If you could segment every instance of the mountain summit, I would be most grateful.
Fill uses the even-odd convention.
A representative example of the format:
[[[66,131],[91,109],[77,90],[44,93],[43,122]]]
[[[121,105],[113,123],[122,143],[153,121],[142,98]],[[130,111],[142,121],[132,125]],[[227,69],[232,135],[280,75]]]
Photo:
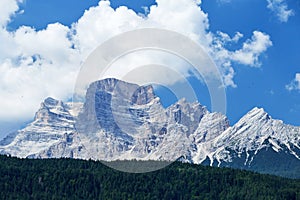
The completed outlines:
[[[42,158],[53,158],[64,157],[110,161],[115,160],[133,159],[144,160],[162,160],[173,161],[179,158],[184,162],[217,166],[223,166],[246,169],[292,177],[296,173],[300,178],[300,127],[288,125],[279,120],[272,119],[262,108],[253,108],[234,125],[230,126],[227,117],[220,113],[211,113],[204,106],[197,102],[190,103],[182,99],[165,109],[155,94],[152,85],[140,86],[111,78],[94,82],[88,87],[84,103],[66,103],[50,98],[45,99],[35,116],[34,120],[23,129],[9,135],[0,142],[0,153],[19,157]]]

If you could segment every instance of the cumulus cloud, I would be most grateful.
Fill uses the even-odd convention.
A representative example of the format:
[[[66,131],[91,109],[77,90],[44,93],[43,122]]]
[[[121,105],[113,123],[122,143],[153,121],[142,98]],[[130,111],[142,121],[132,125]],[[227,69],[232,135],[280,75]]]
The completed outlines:
[[[45,30],[37,31],[28,27],[22,27],[12,34],[10,32],[9,37],[12,42],[9,46],[13,53],[0,61],[0,79],[1,113],[0,118],[4,118],[8,119],[17,117],[26,119],[34,114],[33,110],[37,109],[42,99],[50,95],[59,98],[65,99],[70,97],[79,63],[78,54],[77,50],[71,48],[72,44],[67,37],[68,32],[68,28],[60,24],[50,24]]]
[[[270,36],[266,34],[259,31],[254,31],[252,37],[245,42],[243,44],[242,48],[231,53],[231,56],[232,60],[240,63],[245,65],[254,66],[260,66],[259,57],[262,53],[266,51],[272,44],[271,39],[270,41]]]
[[[211,54],[214,60],[220,68],[223,74],[223,79],[226,86],[236,87],[237,86],[233,81],[235,73],[234,69],[232,66],[234,63],[241,64],[252,67],[260,67],[261,65],[259,59],[262,54],[271,46],[272,46],[272,42],[269,35],[265,33],[258,31],[254,31],[251,38],[245,40],[242,44],[242,48],[235,50],[229,50],[225,47],[228,45],[239,42],[244,35],[239,32],[235,33],[235,34],[232,38],[227,34],[222,32],[218,32],[214,36],[212,44],[212,49],[211,47],[212,52]]]
[[[156,0],[157,5],[150,6],[148,16],[142,16],[123,6],[116,9],[111,8],[109,1],[100,1],[98,5],[90,8],[70,28],[58,23],[50,24],[44,29],[38,31],[31,27],[23,26],[12,32],[10,32],[5,28],[10,19],[18,10],[18,0],[0,0],[0,44],[0,95],[1,99],[0,110],[0,119],[27,119],[31,118],[41,102],[45,97],[50,96],[65,100],[71,97],[76,77],[82,63],[93,50],[104,41],[123,32],[139,28],[152,27],[172,30],[184,34],[202,46],[211,56],[216,63],[222,74],[225,86],[237,87],[234,81],[235,72],[232,64],[237,63],[252,66],[260,66],[259,57],[272,43],[268,35],[259,31],[254,31],[251,38],[245,38],[242,47],[231,51],[226,48],[227,44],[240,42],[243,38],[243,34],[238,32],[231,38],[227,33],[219,32],[214,33],[209,30],[208,14],[201,9],[201,1],[189,0],[178,0],[174,1]],[[164,65],[176,65],[169,61],[168,56],[161,55],[161,58],[152,53],[147,62],[152,64],[154,60],[162,61]],[[126,59],[128,63],[133,63],[132,60],[144,58],[140,54]],[[8,6],[1,12],[3,8],[2,4]]]
[[[18,3],[22,2],[22,0],[1,0],[0,3],[0,26],[5,26],[9,21],[12,15],[14,15],[17,10],[18,12],[19,8]]]
[[[137,15],[131,10],[125,7],[120,7],[114,11],[107,1],[100,2],[99,6],[89,9],[73,27],[76,31],[75,40],[78,45],[75,45],[83,52],[90,53],[92,49],[102,42],[110,37],[125,31],[132,30],[138,28],[151,27],[162,28],[176,31],[185,35],[192,39],[201,45],[205,50],[209,52],[220,68],[224,76],[224,82],[226,86],[236,86],[233,80],[234,76],[234,70],[231,66],[231,61],[238,62],[246,65],[259,66],[259,57],[271,44],[269,36],[258,31],[254,31],[252,38],[247,40],[244,44],[242,49],[235,52],[229,51],[225,48],[226,44],[239,42],[243,35],[242,33],[238,32],[232,37],[225,33],[219,31],[215,34],[209,31],[209,25],[208,14],[203,12],[199,6],[193,0],[180,0],[173,2],[162,0],[157,0],[157,4],[150,7],[148,16],[144,17]],[[141,57],[139,56],[135,59],[139,60]]]
[[[235,32],[237,33],[232,37],[231,37],[226,33],[219,31],[217,31],[217,36],[219,36],[219,40],[217,41],[221,42],[222,46],[223,45],[227,43],[232,42],[237,43],[243,36],[243,34],[239,32]]]
[[[285,0],[267,0],[268,6],[267,4],[267,8],[273,12],[276,15],[280,22],[287,22],[289,18],[290,17],[294,15],[294,11],[292,9],[288,9],[287,2],[286,4]]]
[[[296,90],[300,91],[300,73],[296,73],[295,77],[290,83],[286,85],[286,89],[290,91],[295,90]]]
[[[252,37],[248,39],[242,44],[242,48],[238,49],[239,50],[230,51],[225,48],[226,44],[231,43],[235,43],[239,41],[243,36],[241,33],[237,32],[232,38],[226,33],[218,32],[218,37],[215,38],[214,43],[214,50],[215,50],[214,54],[217,61],[221,61],[228,60],[223,65],[228,67],[230,64],[228,61],[232,62],[236,62],[241,64],[250,66],[259,67],[260,65],[259,59],[260,55],[266,51],[271,45],[272,47],[272,42],[269,35],[265,33],[258,31],[254,31]]]

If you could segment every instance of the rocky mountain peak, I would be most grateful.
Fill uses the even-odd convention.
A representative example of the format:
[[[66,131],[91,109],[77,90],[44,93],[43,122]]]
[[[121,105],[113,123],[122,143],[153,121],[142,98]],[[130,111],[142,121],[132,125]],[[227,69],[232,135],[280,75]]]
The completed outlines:
[[[133,104],[144,105],[142,104],[147,104],[153,100],[157,96],[154,94],[154,90],[151,84],[147,86],[142,86],[137,89],[132,96],[131,100]]]
[[[47,107],[51,107],[56,106],[60,103],[58,102],[62,102],[51,97],[47,97],[42,104],[43,104]]]
[[[87,91],[85,101],[82,111],[78,116],[75,126],[79,132],[85,132],[94,133],[103,129],[107,132],[116,135],[124,135],[122,130],[129,130],[127,132],[135,132],[135,129],[145,123],[145,120],[149,120],[152,116],[146,113],[154,106],[156,106],[158,110],[160,106],[159,98],[157,98],[151,85],[145,86],[141,86],[112,78],[102,80],[91,83]],[[148,103],[152,102],[151,105]]]
[[[239,120],[237,124],[245,124],[243,123],[252,124],[264,124],[268,122],[272,119],[270,115],[262,108],[255,107],[251,110]]]
[[[186,99],[182,99],[167,108],[162,106],[151,85],[141,86],[111,78],[92,83],[88,88],[84,104],[80,103],[70,104],[49,97],[42,102],[40,109],[36,112],[35,120],[23,129],[7,137],[0,145],[0,153],[23,157],[37,157],[41,158],[66,157],[90,159],[114,160],[118,159],[171,160],[183,155],[186,162],[207,164],[221,166],[232,166],[243,168],[254,166],[264,158],[276,160],[277,155],[286,156],[299,167],[300,160],[300,127],[285,125],[282,121],[272,119],[264,109],[255,107],[246,114],[235,124],[231,127],[226,116],[220,113],[210,113],[207,108],[198,102],[190,103]]]
[[[267,114],[267,113],[263,108],[255,107],[254,108],[250,110],[247,114],[247,115],[254,116],[259,116]]]
[[[129,101],[133,104],[137,104],[139,105],[146,104],[150,102],[154,99],[156,98],[153,87],[152,85],[140,86],[136,84],[132,83],[125,82],[114,78],[109,78],[101,80],[91,83],[87,91],[86,98],[88,100],[97,93],[102,93],[103,92],[107,94],[109,94],[116,98],[125,99]]]
[[[47,97],[41,104],[40,109],[36,112],[34,120],[37,121],[43,122],[44,123],[48,123],[54,121],[56,121],[58,118],[68,120],[73,120],[73,119],[70,113],[69,114],[70,107],[59,100],[57,100],[51,97]]]

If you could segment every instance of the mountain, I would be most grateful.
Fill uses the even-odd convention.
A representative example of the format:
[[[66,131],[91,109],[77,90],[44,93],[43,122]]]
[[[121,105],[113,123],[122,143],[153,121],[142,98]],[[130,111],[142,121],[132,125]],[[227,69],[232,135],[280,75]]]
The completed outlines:
[[[47,98],[41,105],[40,109],[38,110],[36,114],[33,122],[29,124],[23,129],[9,135],[0,142],[0,154],[8,154],[15,155],[21,157],[26,157],[31,154],[38,153],[43,150],[48,148],[52,145],[58,142],[64,138],[67,138],[68,134],[72,134],[74,130],[74,118],[76,115],[76,106],[71,106],[71,104],[56,100],[52,98]]]
[[[279,175],[284,174],[287,176],[292,176],[297,173],[297,177],[300,177],[300,127],[297,127],[285,124],[280,120],[271,119],[273,118],[261,108],[254,108],[243,117],[233,126],[229,128],[216,138],[213,142],[212,146],[217,147],[213,155],[210,159],[210,165],[223,166],[239,168],[250,169],[266,173],[271,173]]]
[[[64,103],[49,97],[41,104],[41,108],[36,113],[34,121],[23,129],[9,135],[0,142],[0,153],[19,157],[40,158],[54,158],[65,157],[111,161],[116,160],[134,159],[141,160],[162,160],[173,161],[177,159],[185,162],[215,166],[224,166],[245,169],[291,177],[300,177],[300,127],[285,125],[282,121],[273,119],[261,108],[254,108],[239,120],[235,125],[231,126],[226,116],[220,113],[210,113],[206,107],[197,102],[191,103],[182,99],[165,109],[160,102],[160,98],[156,96],[152,86],[141,86],[110,78],[93,82],[87,89],[84,103]]]

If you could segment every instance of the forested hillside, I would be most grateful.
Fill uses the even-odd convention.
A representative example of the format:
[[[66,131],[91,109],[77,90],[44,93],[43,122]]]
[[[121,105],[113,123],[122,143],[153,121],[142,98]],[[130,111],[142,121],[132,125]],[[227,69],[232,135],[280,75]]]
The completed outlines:
[[[262,175],[257,173],[226,168],[217,168],[205,166],[180,163],[176,162],[163,169],[153,172],[141,174],[136,174],[120,172],[107,167],[100,162],[69,159],[50,159],[40,160],[11,158],[13,157],[0,156],[0,198],[3,199],[300,199],[300,180],[287,179],[268,175]]]

